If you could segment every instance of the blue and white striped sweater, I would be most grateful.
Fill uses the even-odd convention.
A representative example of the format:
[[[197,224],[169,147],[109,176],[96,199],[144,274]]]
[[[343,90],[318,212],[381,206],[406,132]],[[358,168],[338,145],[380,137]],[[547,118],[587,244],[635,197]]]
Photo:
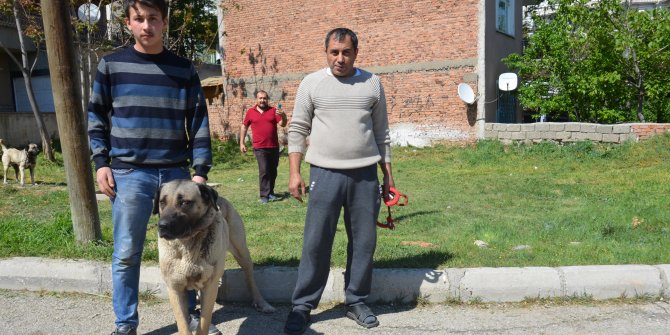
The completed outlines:
[[[197,175],[206,177],[212,163],[211,146],[207,109],[197,73],[191,62],[166,50],[157,55],[142,54],[130,47],[119,52],[105,56],[99,64],[88,109],[88,130],[93,160],[97,169],[104,166],[115,168],[167,167],[191,165]]]

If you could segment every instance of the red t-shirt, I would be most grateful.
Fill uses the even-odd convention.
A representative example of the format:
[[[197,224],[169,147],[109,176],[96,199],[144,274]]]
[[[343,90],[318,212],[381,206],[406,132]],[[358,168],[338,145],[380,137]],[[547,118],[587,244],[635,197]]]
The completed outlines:
[[[276,108],[270,107],[267,111],[260,113],[255,106],[247,110],[243,123],[246,127],[250,126],[252,134],[252,146],[257,149],[266,148],[279,148],[277,125],[281,123],[282,119],[281,116],[276,114]]]

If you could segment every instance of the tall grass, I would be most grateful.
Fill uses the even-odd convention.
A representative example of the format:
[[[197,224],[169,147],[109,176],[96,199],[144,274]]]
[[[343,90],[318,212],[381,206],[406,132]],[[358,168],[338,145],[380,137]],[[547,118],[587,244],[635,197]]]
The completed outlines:
[[[378,229],[376,267],[416,267],[427,268],[493,266],[545,266],[635,263],[649,264],[670,263],[667,244],[670,239],[670,214],[667,209],[670,198],[670,136],[658,136],[644,142],[618,145],[602,145],[586,142],[564,145],[548,143],[506,146],[496,141],[482,141],[468,147],[393,148],[393,165],[396,187],[409,196],[409,206],[391,208],[397,230]],[[111,211],[109,201],[98,202],[104,240],[87,245],[78,245],[74,240],[61,157],[61,161],[51,163],[40,160],[37,173],[39,186],[21,188],[13,184],[0,187],[0,257],[27,256],[78,258],[109,260],[111,256]],[[248,241],[255,262],[260,265],[297,265],[300,256],[306,205],[290,199],[263,205],[258,202],[258,173],[253,154],[241,155],[235,142],[215,144],[215,166],[210,174],[210,182],[219,184],[216,189],[236,206],[245,221]],[[343,267],[346,260],[346,234],[341,222],[333,249],[332,265]],[[155,221],[154,217],[149,227],[144,259],[153,263],[157,259]],[[287,196],[288,165],[285,154],[280,160],[277,192]],[[489,246],[483,249],[474,244],[479,239]],[[383,206],[379,220],[384,220],[388,212]],[[308,166],[302,166],[303,176],[308,179]]]

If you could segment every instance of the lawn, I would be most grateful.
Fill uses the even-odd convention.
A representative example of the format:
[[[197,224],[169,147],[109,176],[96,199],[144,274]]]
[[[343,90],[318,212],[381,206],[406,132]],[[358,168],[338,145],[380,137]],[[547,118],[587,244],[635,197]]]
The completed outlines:
[[[379,268],[415,268],[533,266],[550,266],[600,264],[653,264],[670,263],[667,244],[670,239],[670,213],[667,209],[670,198],[670,136],[664,135],[643,142],[618,145],[597,145],[586,141],[563,146],[550,143],[505,146],[495,141],[485,141],[466,147],[438,146],[427,148],[395,147],[393,151],[393,168],[397,188],[409,196],[409,206],[392,208],[396,230],[379,229],[375,266]],[[111,209],[108,201],[98,201],[103,240],[82,246],[74,241],[62,156],[56,155],[61,160],[53,163],[40,159],[37,171],[38,186],[18,187],[14,182],[0,187],[0,257],[27,256],[104,260],[111,259]],[[258,266],[297,266],[300,257],[306,205],[289,198],[266,205],[259,204],[257,193],[257,167],[252,154],[240,155],[234,142],[215,145],[216,159],[210,178],[219,193],[234,204],[245,221],[252,257]],[[333,251],[332,266],[343,267],[346,260],[346,234],[340,222]],[[157,262],[155,216],[150,224],[144,257],[149,262]],[[288,195],[286,187],[288,175],[287,157],[282,155],[280,162],[277,192]],[[379,219],[384,220],[387,211],[384,206]],[[304,165],[301,170],[307,179],[308,166]]]

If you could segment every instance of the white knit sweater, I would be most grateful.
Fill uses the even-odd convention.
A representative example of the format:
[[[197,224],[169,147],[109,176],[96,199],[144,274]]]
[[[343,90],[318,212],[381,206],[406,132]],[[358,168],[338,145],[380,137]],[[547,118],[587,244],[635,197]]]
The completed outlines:
[[[390,139],[385,97],[379,77],[369,72],[357,69],[355,75],[348,77],[338,77],[331,75],[328,67],[308,75],[303,79],[297,91],[294,110],[288,132],[288,153],[297,152],[304,153],[306,145],[306,137],[309,136],[309,145],[305,157],[306,162],[323,168],[350,169],[368,166],[381,161],[387,163],[391,161]]]

